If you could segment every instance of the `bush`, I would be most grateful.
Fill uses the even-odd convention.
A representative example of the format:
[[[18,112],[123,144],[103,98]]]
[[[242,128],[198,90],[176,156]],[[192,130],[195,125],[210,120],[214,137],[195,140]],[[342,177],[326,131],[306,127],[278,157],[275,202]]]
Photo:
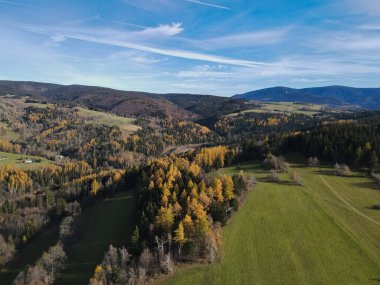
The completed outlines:
[[[12,241],[6,242],[6,241],[1,234],[0,237],[0,269],[2,269],[5,264],[9,261],[10,261],[13,256],[15,251],[15,247],[13,242]]]
[[[270,173],[267,177],[267,181],[270,182],[279,182],[280,180],[278,176],[278,174],[276,170],[272,169]]]
[[[300,186],[304,185],[303,184],[303,183],[300,177],[297,173],[293,172],[292,174],[291,172],[290,178],[293,184]]]
[[[344,176],[346,177],[351,176],[351,172],[349,167],[348,166],[344,164],[340,164],[336,163],[334,167],[335,169],[335,174],[339,176]]]
[[[257,184],[256,178],[253,176],[247,176],[245,175],[243,170],[240,170],[239,173],[234,175],[233,178],[233,182],[235,187],[235,191],[238,195],[251,189]]]
[[[380,174],[372,173],[371,172],[371,177],[375,180],[376,184],[379,184],[380,186]]]
[[[266,168],[271,169],[285,173],[287,173],[289,170],[289,165],[286,161],[285,163],[285,158],[281,156],[277,157],[273,155],[269,155],[263,162],[263,164]]]
[[[47,252],[43,253],[42,257],[37,261],[35,266],[30,266],[25,270],[19,273],[13,283],[15,285],[28,285],[32,284],[47,285],[53,284],[55,280],[56,276],[64,267],[67,257],[63,249],[62,245],[58,244],[49,249]]]
[[[380,204],[375,204],[377,205],[373,205],[371,208],[374,210],[380,210]]]
[[[319,161],[317,157],[310,157],[308,160],[308,166],[311,167],[318,167],[320,165]]]

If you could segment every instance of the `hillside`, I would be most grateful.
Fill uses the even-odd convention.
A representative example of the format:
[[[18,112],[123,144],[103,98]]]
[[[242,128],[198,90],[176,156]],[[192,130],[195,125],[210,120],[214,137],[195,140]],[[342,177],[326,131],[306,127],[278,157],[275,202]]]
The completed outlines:
[[[245,100],[235,100],[228,97],[215,96],[211,95],[205,95],[183,94],[166,94],[161,96],[162,97],[185,109],[190,112],[194,113],[204,118],[217,115],[223,115],[244,110],[255,107],[257,104],[249,103]]]
[[[375,110],[380,108],[380,88],[356,88],[341,86],[329,86],[325,87],[321,87],[300,89],[296,89],[285,87],[276,87],[258,90],[233,96],[234,99],[240,99],[253,100],[267,102],[305,102],[317,104],[325,104],[337,107],[343,107],[348,106]]]
[[[35,99],[64,103],[71,103],[101,110],[115,113],[122,116],[133,117],[149,116],[163,118],[169,117],[179,119],[187,119],[194,118],[195,115],[156,94],[140,92],[123,91],[106,88],[90,86],[74,85],[65,86],[63,85],[29,82],[4,81],[0,81],[0,96],[12,95],[19,96],[30,96]]]

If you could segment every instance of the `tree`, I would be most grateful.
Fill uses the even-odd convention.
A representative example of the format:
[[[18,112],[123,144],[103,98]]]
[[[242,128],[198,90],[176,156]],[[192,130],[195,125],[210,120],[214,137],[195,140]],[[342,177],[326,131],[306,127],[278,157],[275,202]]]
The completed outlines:
[[[66,208],[67,204],[65,199],[63,198],[58,198],[56,202],[56,212],[57,216],[61,216],[64,212]]]
[[[140,232],[138,227],[136,225],[136,227],[132,235],[131,241],[132,243],[132,249],[134,253],[139,253],[140,251]]]
[[[373,171],[373,169],[377,169],[379,165],[379,162],[377,154],[375,151],[372,151],[370,157],[370,167]]]
[[[11,259],[13,255],[15,250],[14,245],[12,242],[6,242],[2,235],[0,235],[0,269]]]
[[[308,160],[308,166],[311,167],[318,167],[319,165],[319,161],[317,157],[310,157]]]
[[[267,177],[268,182],[279,182],[280,179],[279,178],[276,170],[272,169],[270,173]]]
[[[221,179],[223,186],[223,195],[225,200],[228,201],[232,200],[234,197],[235,196],[234,191],[234,184],[232,178],[229,176],[223,176]]]
[[[181,254],[181,249],[183,245],[186,241],[184,230],[183,224],[181,223],[180,223],[176,231],[175,230],[174,240],[178,245],[178,251],[179,257]]]
[[[156,225],[160,228],[166,233],[170,233],[174,222],[174,216],[171,205],[168,208],[162,207],[160,209],[157,216],[156,217]]]
[[[101,185],[99,183],[96,179],[94,179],[91,184],[91,189],[90,191],[91,195],[95,196],[100,189],[101,189]]]
[[[221,181],[221,180],[216,177],[215,176],[213,183],[214,197],[218,202],[222,202],[224,201],[223,192],[223,185]]]

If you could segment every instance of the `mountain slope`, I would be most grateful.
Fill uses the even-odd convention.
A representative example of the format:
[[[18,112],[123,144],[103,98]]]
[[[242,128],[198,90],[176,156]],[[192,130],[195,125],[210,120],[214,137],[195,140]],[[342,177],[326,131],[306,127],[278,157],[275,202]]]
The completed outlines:
[[[305,102],[319,104],[326,104],[339,107],[350,105],[352,106],[356,106],[367,109],[380,109],[380,88],[357,88],[341,86],[329,86],[325,87],[296,89],[285,87],[278,87],[263,89],[233,96],[234,99],[241,99],[262,101],[269,102]]]
[[[136,117],[147,116],[165,118],[169,117],[179,119],[188,119],[196,117],[196,115],[182,108],[157,94],[147,93],[141,92],[123,91],[100,87],[76,85],[70,85],[68,86],[53,84],[30,82],[0,81],[0,96],[10,95],[23,96],[30,96],[33,98],[56,102],[72,103],[115,113],[119,115]]]
[[[224,97],[209,95],[180,94],[166,94],[161,96],[168,100],[190,112],[194,113],[198,115],[203,118],[206,118],[212,116],[226,114],[240,111],[245,109],[249,109],[250,104],[245,100],[235,100],[228,97]]]

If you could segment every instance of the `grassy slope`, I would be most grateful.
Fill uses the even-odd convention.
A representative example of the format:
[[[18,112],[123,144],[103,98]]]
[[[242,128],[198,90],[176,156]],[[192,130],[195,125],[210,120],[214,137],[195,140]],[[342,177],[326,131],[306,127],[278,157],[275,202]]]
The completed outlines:
[[[47,165],[53,163],[45,158],[34,156],[10,153],[0,152],[0,165],[7,164],[13,164],[23,169],[38,167],[45,165]],[[25,158],[29,158],[33,160],[36,159],[41,159],[40,163],[35,162],[37,163],[26,164],[22,163],[19,159],[27,159]]]
[[[34,262],[39,259],[44,251],[57,242],[58,238],[58,226],[54,226],[43,232],[35,238],[29,243],[24,247],[19,250],[14,260],[7,266],[7,270],[3,272],[0,272],[0,284],[4,285],[11,284],[20,271],[22,271],[27,265],[36,263]]]
[[[306,284],[378,284],[380,276],[380,245],[379,241],[380,227],[354,212],[339,200],[317,175],[320,175],[347,201],[360,211],[374,219],[380,220],[380,213],[365,208],[380,200],[380,192],[373,189],[372,181],[362,177],[345,178],[328,175],[327,169],[300,168],[296,169],[305,183],[305,187],[297,187],[286,184],[272,184],[260,182],[256,189],[250,193],[242,208],[233,218],[224,231],[224,246],[220,262],[214,265],[183,267],[172,276],[156,283],[161,284]],[[246,165],[244,168],[247,173],[253,171],[258,178],[267,175],[258,166]],[[222,172],[231,174],[237,170],[233,168],[226,168]]]
[[[95,111],[79,107],[75,109],[77,109],[80,115],[84,116],[88,121],[92,123],[97,122],[97,123],[106,125],[111,126],[116,126],[120,128],[123,132],[129,134],[138,130],[139,130],[139,127],[133,124],[134,120],[134,119],[122,117],[114,114],[103,112]]]
[[[1,136],[3,136],[10,141],[16,141],[20,136],[16,132],[12,131],[6,123],[2,122],[0,122],[0,132]],[[6,131],[3,133],[4,129]]]
[[[79,237],[76,243],[68,249],[69,259],[69,265],[63,274],[60,275],[55,284],[71,285],[80,284],[88,284],[89,279],[93,275],[96,265],[100,263],[110,244],[117,246],[125,245],[128,241],[133,227],[134,221],[133,217],[135,204],[135,200],[134,193],[130,193],[124,195],[109,199],[93,206],[85,211],[83,225],[79,232]]]
[[[239,113],[243,113],[241,114],[248,113],[263,113],[284,114],[282,113],[291,114],[302,114],[312,116],[321,113],[324,107],[323,105],[310,104],[306,104],[296,103],[298,104],[287,102],[280,102],[278,103],[261,103],[262,107],[258,109],[246,110]],[[230,116],[235,116],[239,114],[237,113],[233,114],[228,115]]]

